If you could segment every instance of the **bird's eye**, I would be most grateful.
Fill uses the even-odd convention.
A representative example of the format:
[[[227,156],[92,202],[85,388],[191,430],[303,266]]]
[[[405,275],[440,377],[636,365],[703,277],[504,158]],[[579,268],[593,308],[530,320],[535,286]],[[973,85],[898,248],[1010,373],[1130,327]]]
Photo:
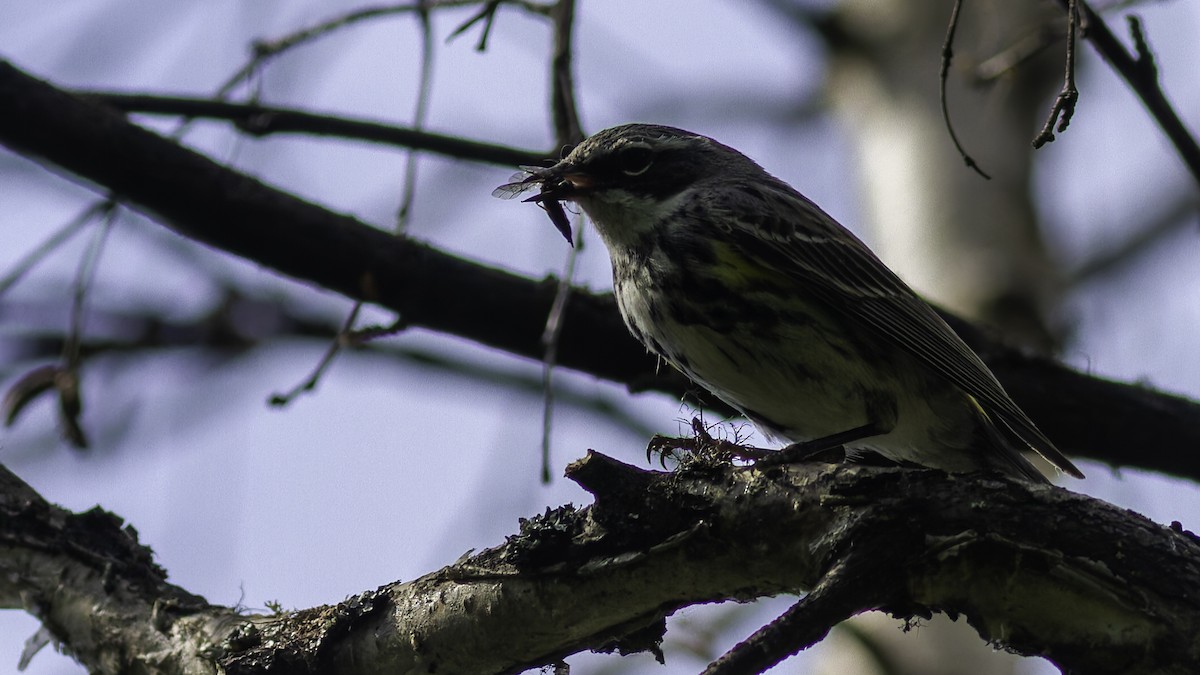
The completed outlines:
[[[654,154],[650,147],[640,144],[630,144],[620,149],[617,155],[618,165],[623,174],[632,177],[639,176],[649,169],[654,160]]]

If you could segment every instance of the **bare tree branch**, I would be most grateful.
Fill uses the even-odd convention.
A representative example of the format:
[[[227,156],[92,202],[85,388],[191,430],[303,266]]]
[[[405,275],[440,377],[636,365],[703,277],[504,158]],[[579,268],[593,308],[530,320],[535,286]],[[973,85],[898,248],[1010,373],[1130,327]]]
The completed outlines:
[[[109,337],[85,339],[79,348],[85,362],[101,355],[149,355],[156,350],[198,349],[230,355],[282,341],[306,340],[326,344],[342,330],[333,320],[323,320],[296,312],[294,306],[278,298],[246,297],[231,287],[223,301],[204,314],[184,320],[145,313],[92,310],[90,317],[108,328]],[[39,366],[29,370],[29,364],[59,357],[66,339],[58,333],[25,329],[16,321],[9,321],[10,333],[0,341],[0,346],[10,358],[9,364],[0,364],[0,382],[20,372],[0,404],[0,417],[17,416],[34,397],[47,394],[54,388],[58,365]],[[458,360],[451,355],[397,341],[364,343],[352,341],[353,347],[374,357],[392,359],[416,367],[439,371],[442,377],[462,377],[520,395],[539,396],[543,393],[543,380],[520,370]],[[637,436],[649,438],[657,431],[632,413],[626,401],[615,395],[600,395],[586,387],[557,383],[555,399],[577,410],[589,411]],[[59,305],[25,303],[0,305],[0,317],[53,314]],[[106,420],[99,420],[100,435],[108,433]]]
[[[1076,286],[1112,275],[1116,270],[1132,264],[1157,245],[1161,244],[1171,236],[1197,224],[1196,217],[1200,210],[1200,204],[1192,194],[1158,204],[1155,212],[1145,215],[1145,221],[1126,235],[1124,240],[1110,245],[1093,254],[1069,274],[1069,284]]]
[[[967,153],[955,131],[950,113],[946,88],[951,63],[953,59],[953,45],[960,13],[964,0],[954,0],[948,26],[942,47],[939,74],[939,98],[943,120],[951,140],[966,166],[984,178],[990,180],[991,176],[982,169],[971,155]]]
[[[1055,139],[1054,131],[1062,132],[1066,130],[1074,113],[1079,94],[1075,82],[1076,32],[1081,20],[1077,5],[1077,0],[1068,0],[1067,9],[1067,43],[1065,59],[1065,72],[1063,86],[1056,98],[1042,129],[1033,140],[1033,148],[1040,148]]]
[[[411,3],[397,3],[363,7],[339,14],[317,23],[274,39],[257,41],[252,47],[252,57],[227,79],[218,91],[217,98],[223,99],[242,83],[250,79],[264,67],[267,62],[301,45],[306,44],[346,28],[385,17],[401,14],[427,11],[432,6],[438,8],[453,8],[481,4],[485,6],[482,14],[487,16],[488,22],[485,28],[485,37],[481,39],[481,45],[486,42],[486,33],[489,29],[496,10],[501,4],[512,5],[534,15],[545,15],[548,11],[546,6],[524,0],[438,0],[431,2],[419,0]],[[452,38],[479,18],[468,21],[465,26],[451,35]]]
[[[551,62],[551,114],[556,142],[564,150],[581,142],[584,136],[577,109],[573,69],[574,0],[559,0],[552,8],[551,15],[554,25],[554,44]],[[577,235],[578,247],[572,241],[553,304],[547,316],[541,340],[544,348],[542,356],[543,380],[542,453],[541,479],[543,483],[551,482],[550,443],[554,410],[554,394],[553,377],[557,364],[559,343],[562,335],[564,313],[570,301],[577,259],[584,243],[581,230]]]
[[[505,166],[537,164],[555,155],[551,152],[539,152],[503,146],[364,120],[346,118],[300,110],[272,107],[249,103],[233,103],[207,99],[141,94],[124,94],[108,92],[86,91],[77,94],[103,103],[124,112],[178,116],[190,119],[213,119],[230,121],[247,133],[257,136],[285,133],[297,133],[364,141],[420,150],[455,158]]]
[[[116,206],[115,202],[104,200],[91,205],[80,212],[77,216],[54,232],[39,245],[13,265],[8,272],[0,278],[0,297],[15,285],[32,269],[82,229]]]
[[[551,61],[551,108],[556,140],[562,148],[570,147],[582,141],[585,137],[577,110],[573,68],[573,43],[575,0],[558,0],[550,13],[554,22],[554,49]]]
[[[300,394],[313,391],[333,363],[335,358],[345,344],[357,341],[365,341],[397,333],[403,329],[403,317],[398,317],[389,328],[372,327],[362,331],[355,330],[356,320],[365,302],[358,300],[346,316],[341,329],[306,378],[286,392],[273,394],[269,399],[271,406],[287,406]],[[428,0],[418,0],[415,11],[421,37],[421,54],[418,89],[412,121],[415,133],[424,133],[432,88],[434,49]],[[410,148],[406,153],[404,176],[399,204],[392,233],[399,238],[406,233],[415,199],[419,165],[419,152]]]
[[[834,626],[856,615],[884,604],[881,599],[890,597],[892,591],[901,581],[901,568],[892,558],[880,555],[877,545],[887,538],[866,545],[851,546],[850,552],[834,562],[805,596],[784,614],[726,653],[707,668],[702,675],[757,675],[795,654],[823,640]],[[874,534],[888,536],[896,534],[879,528]]]
[[[993,478],[891,468],[814,464],[758,469],[694,461],[677,474],[642,471],[593,453],[568,468],[568,475],[595,496],[595,504],[580,511],[566,506],[528,521],[506,542],[411,582],[390,584],[334,605],[267,616],[242,616],[172,586],[120,518],[98,510],[73,515],[48,504],[0,466],[0,606],[31,610],[94,673],[196,673],[219,666],[229,673],[520,672],[586,649],[654,652],[665,628],[662,619],[685,605],[819,589],[796,609],[807,621],[795,649],[810,644],[846,615],[877,609],[909,620],[939,612],[965,616],[985,640],[1027,655],[1044,656],[1071,672],[1184,673],[1200,669],[1200,598],[1179,590],[1200,586],[1200,544],[1192,533],[1156,525],[1131,512],[1061,489]],[[842,584],[840,575],[863,566],[886,572],[878,583]],[[817,604],[836,611],[806,611]]]
[[[1167,135],[1196,181],[1200,184],[1200,145],[1178,116],[1159,84],[1157,71],[1136,17],[1129,17],[1131,31],[1138,48],[1138,56],[1134,56],[1117,40],[1100,16],[1096,14],[1084,0],[1058,0],[1065,9],[1077,2],[1085,37],[1129,85],[1146,106],[1151,115]]]
[[[98,508],[77,515],[51,505],[0,464],[0,607],[29,611],[67,648],[73,656],[93,672],[141,674],[199,672],[196,665],[209,662],[204,653],[212,636],[241,621],[231,609],[211,606],[203,599],[166,582],[166,572],[154,562],[150,550],[138,544],[135,531],[117,517]]]
[[[130,123],[109,108],[74,97],[0,61],[0,143],[99,184],[183,235],[248,259],[305,282],[396,310],[412,325],[458,335],[535,361],[542,357],[541,335],[556,292],[554,280],[537,282],[449,255],[412,239],[398,239],[347,216],[337,214],[274,189]],[[944,315],[958,333],[982,355],[1017,402],[1068,452],[1122,466],[1134,466],[1200,479],[1200,408],[1185,399],[1077,373],[1047,359],[1026,356],[951,315]],[[680,396],[695,391],[678,373],[657,373],[656,363],[625,330],[612,297],[577,290],[566,310],[558,357],[559,365],[625,384],[634,392],[653,388]]]

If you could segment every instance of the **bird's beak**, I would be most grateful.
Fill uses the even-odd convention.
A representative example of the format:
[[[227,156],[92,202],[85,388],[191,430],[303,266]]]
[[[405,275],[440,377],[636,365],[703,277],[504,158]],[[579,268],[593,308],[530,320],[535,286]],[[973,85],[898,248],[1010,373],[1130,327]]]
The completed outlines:
[[[542,203],[548,201],[571,201],[588,192],[595,186],[595,182],[590,175],[565,160],[534,175],[531,180],[541,181],[542,187],[539,193],[524,201]]]

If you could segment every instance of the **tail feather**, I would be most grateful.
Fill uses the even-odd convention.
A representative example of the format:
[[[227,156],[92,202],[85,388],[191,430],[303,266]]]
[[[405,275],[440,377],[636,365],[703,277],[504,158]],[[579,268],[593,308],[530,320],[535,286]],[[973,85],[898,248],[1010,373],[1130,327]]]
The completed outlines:
[[[1019,424],[1014,424],[1003,414],[990,414],[971,396],[972,402],[981,416],[987,439],[997,455],[1001,467],[1013,470],[1017,474],[1036,482],[1049,483],[1048,479],[1027,457],[1027,453],[1036,453],[1060,470],[1077,478],[1083,478],[1083,474],[1027,419],[1018,420]]]
[[[984,414],[984,422],[982,426],[987,436],[987,440],[997,456],[999,467],[1013,470],[1017,474],[1029,480],[1040,483],[1050,483],[1049,479],[1026,457],[1025,451],[1036,452],[1036,449],[1031,446],[1020,437],[1017,432],[1003,422],[998,426],[991,417]]]

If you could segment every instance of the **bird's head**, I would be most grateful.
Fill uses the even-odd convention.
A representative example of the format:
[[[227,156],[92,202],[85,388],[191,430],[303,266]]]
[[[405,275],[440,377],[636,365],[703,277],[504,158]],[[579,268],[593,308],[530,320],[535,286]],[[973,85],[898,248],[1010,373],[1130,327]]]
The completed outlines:
[[[732,156],[740,157],[740,153],[704,136],[672,127],[644,124],[626,124],[598,132],[581,142],[563,160],[542,172],[543,192],[547,198],[577,201],[586,207],[588,202],[618,202],[634,200],[664,201],[706,177],[720,174]]]
[[[541,191],[529,200],[546,204],[565,201],[577,202],[595,223],[606,240],[626,240],[650,229],[677,206],[680,198],[705,180],[761,169],[742,154],[707,137],[672,127],[644,124],[626,124],[601,131],[584,140],[561,161],[548,168],[529,169],[528,183],[541,185]]]

